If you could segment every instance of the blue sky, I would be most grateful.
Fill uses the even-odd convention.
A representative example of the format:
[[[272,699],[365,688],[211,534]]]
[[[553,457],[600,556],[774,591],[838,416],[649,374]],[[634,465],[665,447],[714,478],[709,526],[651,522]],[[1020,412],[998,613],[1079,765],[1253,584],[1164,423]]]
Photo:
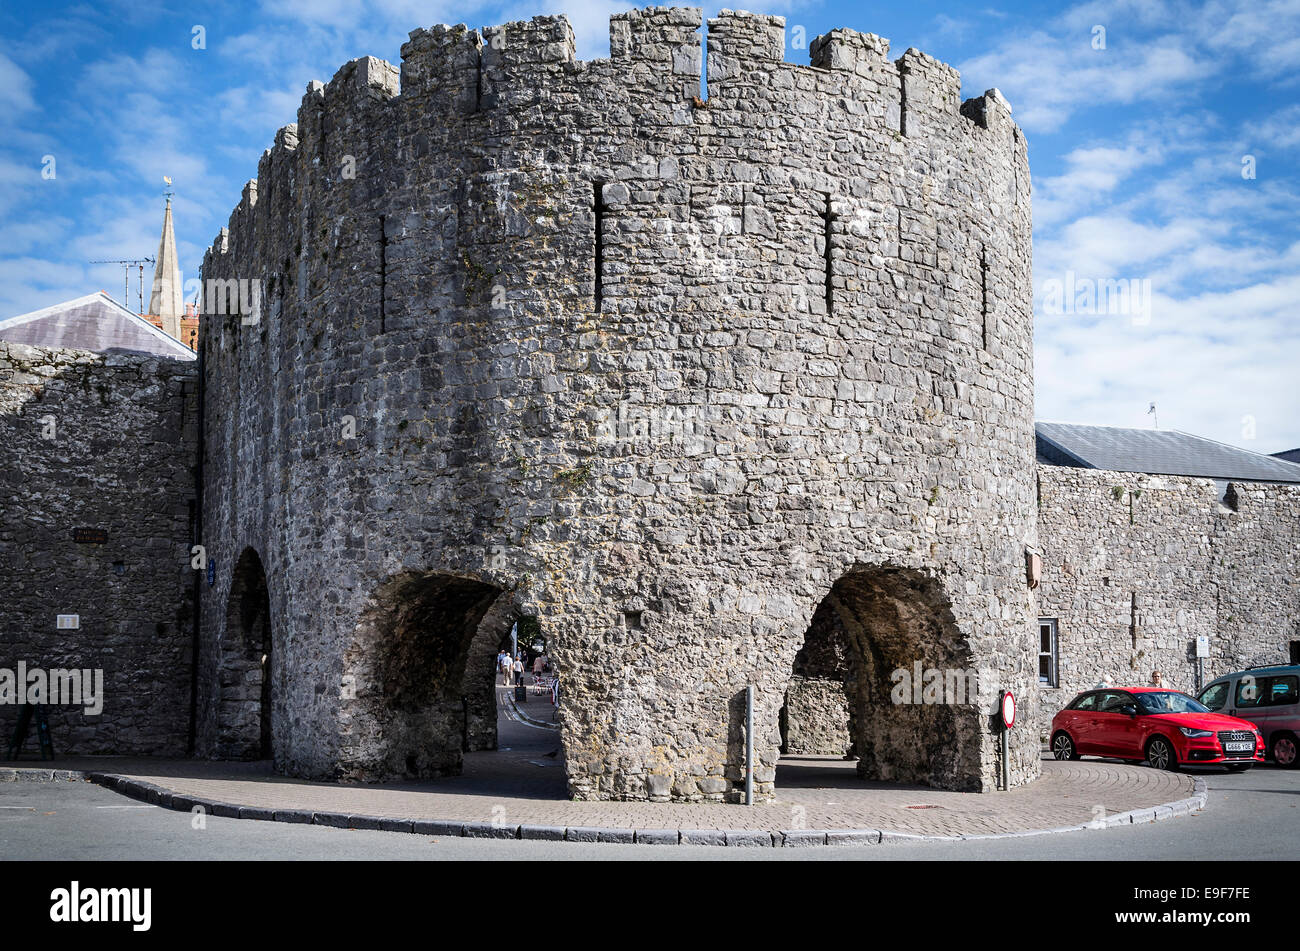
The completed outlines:
[[[1149,427],[1148,404],[1158,404],[1160,424],[1264,452],[1300,447],[1300,23],[1300,0],[1182,3],[1159,0],[1004,4],[755,2],[749,8],[786,16],[788,39],[799,26],[808,38],[840,26],[890,37],[894,57],[912,45],[960,68],[967,98],[996,85],[1008,99],[1028,138],[1034,186],[1037,415],[1042,419]],[[439,22],[490,25],[543,13],[567,13],[574,25],[583,59],[608,55],[607,16],[630,5],[596,0],[511,0],[505,3],[464,3],[441,0],[232,0],[197,3],[128,2],[8,4],[0,12],[0,318],[104,288],[121,298],[122,268],[87,261],[154,255],[162,218],[162,175],[174,178],[176,228],[185,279],[196,277],[203,250],[218,232],[278,127],[293,120],[306,82],[329,79],[346,60],[368,54],[395,62],[409,30]],[[1109,281],[1135,282],[1140,296],[1102,306],[1062,295]],[[202,26],[206,48],[194,49],[194,27]],[[806,63],[807,50],[790,48],[786,58]]]

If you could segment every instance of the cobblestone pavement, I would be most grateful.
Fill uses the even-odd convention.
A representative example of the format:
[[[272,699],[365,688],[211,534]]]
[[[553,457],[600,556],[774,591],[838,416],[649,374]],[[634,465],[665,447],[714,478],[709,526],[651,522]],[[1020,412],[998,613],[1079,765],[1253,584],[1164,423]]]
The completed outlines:
[[[46,765],[30,760],[6,765],[110,772],[157,784],[175,793],[244,806],[417,819],[434,819],[566,827],[720,830],[875,829],[923,835],[984,835],[1060,828],[1187,798],[1193,794],[1192,776],[1106,761],[1044,762],[1042,779],[1005,793],[962,793],[859,780],[850,762],[820,757],[786,757],[778,768],[778,801],[753,806],[707,803],[568,802],[557,733],[512,718],[503,687],[499,689],[499,751],[467,754],[463,776],[427,781],[363,786],[300,781],[273,774],[270,764],[77,756]],[[552,712],[548,699],[531,696],[523,708],[531,719],[550,719]]]

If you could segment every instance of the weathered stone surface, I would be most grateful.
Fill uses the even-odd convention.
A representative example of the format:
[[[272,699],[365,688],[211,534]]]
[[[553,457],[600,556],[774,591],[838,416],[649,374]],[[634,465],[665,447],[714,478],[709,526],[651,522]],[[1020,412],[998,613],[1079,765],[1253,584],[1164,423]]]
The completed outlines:
[[[1233,483],[1226,492],[1232,505],[1220,504],[1222,489],[1210,480],[1042,466],[1038,468],[1040,504],[1038,514],[1044,566],[1038,597],[1039,615],[1058,620],[1059,686],[1044,689],[1040,714],[1026,724],[1037,734],[1046,736],[1052,716],[1079,692],[1099,685],[1104,678],[1116,686],[1146,684],[1157,669],[1168,687],[1196,692],[1196,637],[1209,635],[1211,657],[1203,661],[1204,683],[1221,674],[1258,664],[1289,662],[1291,641],[1300,640],[1300,486]]]
[[[709,103],[698,109],[699,11],[654,8],[614,17],[610,60],[575,63],[569,23],[549,16],[503,26],[504,45],[459,26],[414,31],[399,70],[371,58],[347,63],[329,85],[313,84],[203,264],[206,278],[265,281],[261,313],[205,317],[202,343],[208,386],[204,515],[219,579],[204,595],[198,749],[217,754],[233,732],[221,695],[247,639],[230,621],[246,599],[232,570],[251,549],[263,567],[272,621],[264,711],[278,768],[302,776],[372,780],[456,772],[464,749],[486,742],[469,677],[475,637],[492,611],[537,616],[562,679],[561,717],[570,791],[580,798],[735,799],[743,782],[743,688],[757,688],[756,795],[772,796],[781,709],[814,611],[831,599],[859,655],[876,658],[851,693],[864,775],[988,790],[998,770],[990,719],[999,686],[1035,703],[1033,611],[1023,572],[1024,547],[1034,544],[1029,182],[1024,141],[998,96],[959,108],[956,72],[913,51],[890,63],[885,41],[840,30],[817,41],[813,68],[782,63],[782,20],[727,11],[709,23]],[[962,704],[884,712],[891,668],[913,663],[990,671],[989,684]],[[1036,738],[1015,738],[1013,782],[1037,775]]]
[[[186,753],[196,572],[190,568],[191,520],[194,516],[198,378],[195,363],[153,356],[33,347],[0,341],[0,574],[3,590],[0,612],[0,669],[102,671],[102,711],[89,715],[84,707],[60,704],[48,708],[56,754],[129,754],[182,755]],[[0,734],[8,745],[18,707],[0,702]],[[73,536],[78,527],[105,531],[105,543],[76,543]],[[79,630],[57,630],[58,614],[79,614]],[[37,753],[34,728],[27,739],[26,754]]]
[[[638,844],[659,845],[674,845],[679,843],[680,835],[679,831],[675,829],[661,829],[657,830],[647,829],[637,829],[634,841]]]

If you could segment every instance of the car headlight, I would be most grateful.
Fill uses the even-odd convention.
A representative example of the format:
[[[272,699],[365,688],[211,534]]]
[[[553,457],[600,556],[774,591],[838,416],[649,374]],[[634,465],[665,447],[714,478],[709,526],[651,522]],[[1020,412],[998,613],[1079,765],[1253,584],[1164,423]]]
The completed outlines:
[[[1179,727],[1180,731],[1187,737],[1192,738],[1201,738],[1213,736],[1213,731],[1183,727]]]

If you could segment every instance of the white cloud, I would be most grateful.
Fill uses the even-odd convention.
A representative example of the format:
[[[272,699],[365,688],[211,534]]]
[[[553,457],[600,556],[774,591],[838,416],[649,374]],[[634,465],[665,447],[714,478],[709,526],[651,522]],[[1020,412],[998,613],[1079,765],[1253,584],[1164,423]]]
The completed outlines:
[[[1300,81],[1300,0],[1261,0],[1248,5],[1220,0],[1199,6],[1155,0],[1102,0],[1070,7],[1044,26],[1014,33],[990,51],[958,65],[971,89],[997,85],[1014,104],[1018,121],[1027,131],[1051,132],[1060,129],[1079,109],[1181,99],[1193,88],[1221,83],[1243,73],[1268,84],[1292,85]],[[1094,29],[1104,28],[1105,49],[1094,49]]]
[[[1140,44],[1109,45],[1105,50],[1093,50],[1088,31],[1065,33],[1040,31],[1014,38],[1002,46],[958,65],[967,86],[976,90],[996,86],[1012,101],[1018,123],[1028,131],[1056,131],[1080,108],[1110,104],[1125,104],[1184,93],[1187,84],[1201,79],[1213,66],[1171,40]]]
[[[11,119],[22,113],[33,110],[37,107],[32,94],[33,86],[31,77],[10,58],[0,52],[0,116]]]
[[[1261,146],[1270,151],[1279,151],[1300,147],[1300,104],[1293,104],[1277,111],[1265,118],[1247,123],[1243,133],[1245,147],[1249,149],[1257,149]]]

